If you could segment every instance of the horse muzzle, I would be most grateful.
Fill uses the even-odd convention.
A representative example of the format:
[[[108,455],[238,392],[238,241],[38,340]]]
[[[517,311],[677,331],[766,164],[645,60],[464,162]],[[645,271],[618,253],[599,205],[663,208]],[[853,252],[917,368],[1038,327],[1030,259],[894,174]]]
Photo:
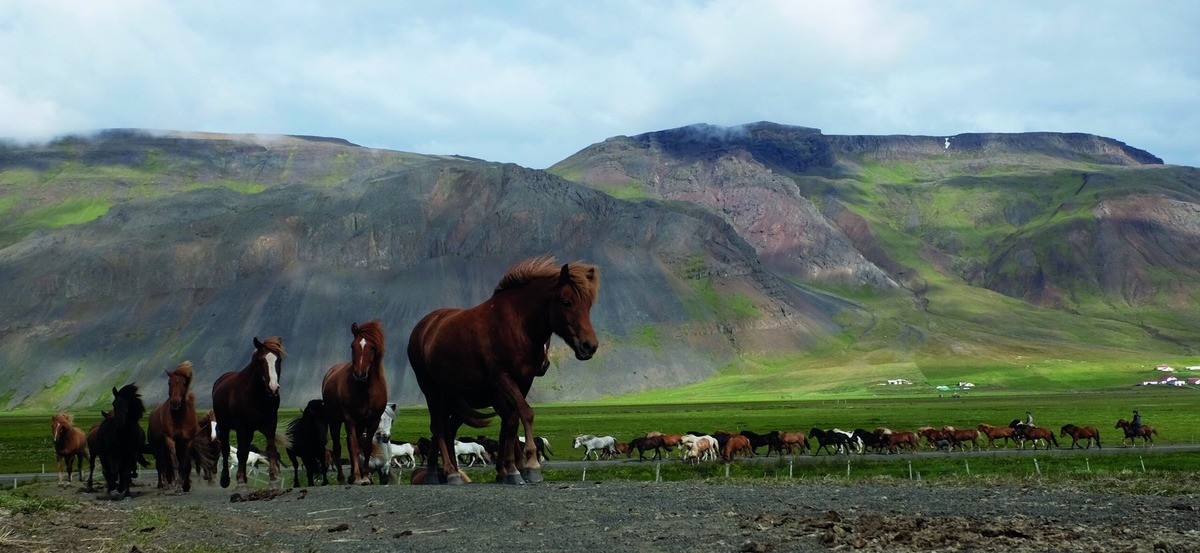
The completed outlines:
[[[594,355],[598,348],[598,343],[586,340],[582,340],[573,348],[575,355],[578,360],[585,361],[591,359]]]
[[[366,382],[369,377],[369,371],[360,373],[356,371],[351,371],[351,375],[352,379],[356,382]]]
[[[180,401],[171,401],[170,404],[170,409],[173,411],[179,411],[182,406],[182,402]]]

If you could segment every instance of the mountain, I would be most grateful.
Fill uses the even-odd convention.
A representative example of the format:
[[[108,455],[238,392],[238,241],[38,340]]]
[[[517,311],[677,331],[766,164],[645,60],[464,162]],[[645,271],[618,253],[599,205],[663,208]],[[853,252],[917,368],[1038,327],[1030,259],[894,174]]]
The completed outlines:
[[[163,372],[185,358],[195,362],[198,403],[205,406],[215,377],[246,365],[254,337],[282,336],[288,352],[282,376],[284,405],[298,406],[317,396],[325,369],[348,358],[351,323],[380,318],[390,343],[385,361],[392,397],[406,404],[420,400],[404,354],[409,330],[422,315],[437,307],[474,305],[486,299],[507,267],[523,257],[551,253],[564,262],[583,260],[600,265],[603,285],[592,315],[603,344],[592,361],[579,363],[557,339],[550,352],[554,366],[534,390],[535,400],[572,400],[700,381],[741,355],[801,349],[840,331],[836,319],[857,306],[764,269],[752,247],[722,218],[686,202],[625,201],[548,173],[500,163],[368,149],[341,140],[290,136],[252,136],[116,130],[34,146],[6,145],[0,151],[0,359],[0,406],[40,410],[105,404],[109,388],[136,380],[150,402],[166,393]]]
[[[1034,390],[1127,385],[1135,366],[1193,357],[1199,333],[1200,169],[1173,166],[1111,138],[1067,133],[961,134],[947,137],[826,135],[817,129],[757,123],[729,128],[700,125],[609,139],[585,148],[546,171],[468,158],[376,150],[332,138],[115,130],[38,145],[0,144],[0,393],[0,404],[10,409],[90,408],[107,402],[109,388],[136,380],[152,403],[166,392],[162,372],[186,358],[195,363],[199,404],[205,405],[214,378],[246,365],[253,337],[282,336],[288,352],[282,377],[284,404],[295,407],[317,395],[326,368],[347,358],[350,323],[381,319],[390,345],[386,361],[392,398],[407,404],[421,401],[403,354],[410,328],[437,306],[473,306],[487,297],[506,268],[523,257],[545,254],[599,264],[603,283],[593,317],[602,345],[595,359],[580,363],[558,339],[551,346],[552,369],[532,390],[534,401],[571,401],[653,390],[681,399],[860,397],[877,381],[898,377],[929,384],[985,377],[982,388]]]
[[[951,136],[829,136],[816,129],[763,122],[730,128],[699,125],[615,138],[587,147],[547,170],[620,198],[688,202],[725,219],[756,252],[767,270],[850,299],[872,314],[870,322],[843,321],[848,358],[889,350],[902,362],[970,352],[968,358],[1015,359],[1027,354],[1065,358],[1092,350],[1121,349],[1123,356],[1153,365],[1153,355],[1193,355],[1198,336],[1200,288],[1200,169],[1165,165],[1155,156],[1110,138],[1074,133],[962,134]],[[888,322],[882,333],[875,323]]]

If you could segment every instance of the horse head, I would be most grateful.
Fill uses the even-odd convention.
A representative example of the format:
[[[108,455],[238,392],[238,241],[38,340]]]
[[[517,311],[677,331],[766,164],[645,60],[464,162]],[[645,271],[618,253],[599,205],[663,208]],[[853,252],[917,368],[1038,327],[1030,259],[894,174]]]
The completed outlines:
[[[1122,418],[1117,420],[1115,427],[1113,428],[1126,428],[1129,426],[1129,422]]]
[[[64,431],[72,424],[70,415],[64,412],[60,412],[51,416],[52,424],[52,428],[53,442],[58,443]]]
[[[113,420],[118,427],[125,427],[128,423],[132,422],[136,423],[144,414],[145,408],[137,388],[136,384],[127,384],[119,390],[113,386],[112,391],[114,398],[112,405],[113,407]]]
[[[352,378],[358,381],[365,381],[369,378],[371,368],[381,363],[384,352],[384,337],[380,321],[372,320],[360,326],[355,321],[351,328],[353,339],[351,345],[351,372]]]
[[[563,339],[572,348],[578,360],[588,360],[595,354],[599,344],[590,319],[590,310],[597,296],[599,284],[599,277],[595,266],[580,263],[563,265],[556,283],[554,295],[550,307],[550,322],[552,331]]]
[[[192,366],[190,361],[184,361],[173,371],[165,371],[168,378],[168,397],[170,409],[174,411],[180,410],[188,396],[193,375]]]
[[[282,367],[282,359],[284,352],[281,337],[271,337],[261,342],[256,336],[253,340],[255,351],[251,361],[261,367],[263,380],[270,396],[275,397],[279,396],[279,380]]]

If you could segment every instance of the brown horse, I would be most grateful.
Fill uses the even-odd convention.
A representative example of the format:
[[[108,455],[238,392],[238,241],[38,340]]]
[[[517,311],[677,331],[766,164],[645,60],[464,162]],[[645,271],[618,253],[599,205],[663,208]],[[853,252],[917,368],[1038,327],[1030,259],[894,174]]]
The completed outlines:
[[[65,412],[60,412],[51,416],[53,443],[56,455],[58,472],[58,480],[60,484],[64,484],[63,477],[64,463],[66,470],[66,483],[71,482],[72,466],[74,462],[78,467],[77,471],[80,482],[82,482],[82,471],[83,461],[88,452],[87,443],[87,436],[82,429],[74,426],[73,416]]]
[[[947,425],[943,430],[949,438],[953,444],[962,449],[964,444],[968,442],[972,445],[973,450],[979,450],[978,438],[980,433],[977,429],[957,429]]]
[[[1154,444],[1152,436],[1158,434],[1154,426],[1142,424],[1136,429],[1132,428],[1131,423],[1122,417],[1117,422],[1114,428],[1118,428],[1124,430],[1124,437],[1121,442],[1123,447],[1127,447],[1125,443],[1127,439],[1130,445],[1135,445],[1135,439],[1139,437],[1143,439],[1143,445],[1145,446]]]
[[[881,436],[883,443],[890,453],[897,453],[901,447],[906,448],[911,452],[915,452],[919,446],[919,437],[915,432],[895,430]]]
[[[385,339],[380,321],[372,320],[360,326],[352,322],[351,361],[333,366],[327,371],[322,384],[322,397],[332,445],[332,454],[337,470],[339,484],[346,483],[341,461],[340,431],[343,424],[346,429],[346,440],[352,482],[358,484],[371,484],[367,463],[372,450],[372,438],[387,403],[388,389],[382,363],[385,351]]]
[[[101,411],[101,421],[94,424],[89,430],[86,435],[86,442],[89,453],[88,459],[89,463],[89,475],[85,490],[89,492],[94,491],[94,472],[96,459],[99,455],[100,448],[99,441],[99,429],[103,420],[110,418],[114,415],[111,411]]]
[[[1006,448],[1011,440],[1013,440],[1013,428],[1006,426],[995,426],[984,423],[978,425],[977,430],[988,438],[989,447],[996,448],[995,440],[1003,439]]]
[[[195,408],[195,398],[190,388],[194,376],[191,361],[183,361],[172,371],[165,371],[168,378],[168,401],[160,404],[151,411],[148,423],[148,439],[155,458],[159,489],[173,483],[175,492],[188,492],[191,488],[191,469],[193,441],[199,429]]]
[[[212,410],[210,410],[198,419],[198,428],[192,446],[192,461],[198,475],[211,484],[214,482],[217,471],[217,461],[220,456],[220,442],[217,436],[218,425]]]
[[[266,451],[269,464],[270,487],[276,489],[281,486],[278,474],[279,458],[276,439],[284,435],[276,429],[280,400],[279,383],[284,353],[281,337],[271,337],[262,342],[255,336],[253,343],[255,349],[250,362],[241,371],[224,373],[214,382],[212,394],[214,414],[219,422],[218,435],[221,452],[221,487],[228,488],[230,481],[229,474],[230,430],[237,432],[237,488],[246,487],[247,458],[251,450],[251,442],[255,431],[262,433],[266,441]]]
[[[1097,447],[1101,448],[1100,440],[1098,430],[1094,427],[1090,426],[1080,427],[1073,424],[1067,424],[1062,427],[1060,431],[1060,437],[1070,436],[1072,439],[1071,449],[1076,448],[1079,440],[1084,439],[1086,444],[1086,449],[1090,449],[1093,440]]]
[[[1031,442],[1035,451],[1037,448],[1037,443],[1040,439],[1045,445],[1047,451],[1052,443],[1056,447],[1060,447],[1055,436],[1051,430],[1019,423],[1014,427],[1014,437],[1022,450],[1024,447],[1024,441],[1027,440]]]
[[[793,454],[797,449],[802,453],[809,448],[808,439],[805,433],[801,432],[781,432],[779,434],[782,446],[786,449],[789,455]]]
[[[429,480],[460,484],[452,443],[462,423],[482,428],[494,414],[501,417],[500,443],[502,455],[496,460],[497,480],[513,484],[542,481],[534,443],[533,412],[526,399],[534,378],[546,372],[549,340],[555,333],[565,341],[579,360],[590,360],[599,346],[590,318],[590,310],[597,297],[600,280],[597,267],[582,263],[565,264],[559,270],[553,257],[545,256],[519,261],[504,274],[489,299],[470,309],[442,308],[429,313],[414,327],[406,350],[417,381],[427,401],[433,442],[445,466],[437,471],[438,455],[429,458]],[[518,425],[524,425],[526,442],[522,449],[517,443]],[[483,413],[477,410],[491,405],[496,413]]]

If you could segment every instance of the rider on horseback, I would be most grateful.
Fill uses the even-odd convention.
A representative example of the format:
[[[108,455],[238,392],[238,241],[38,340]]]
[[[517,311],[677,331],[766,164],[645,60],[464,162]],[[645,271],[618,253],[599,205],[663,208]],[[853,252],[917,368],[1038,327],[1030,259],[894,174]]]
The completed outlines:
[[[1033,419],[1032,415],[1030,411],[1027,411],[1025,420],[1024,424],[1030,427],[1036,427],[1033,423]]]
[[[1130,430],[1135,437],[1139,431],[1141,426],[1140,415],[1138,411],[1134,409],[1132,420],[1130,424]]]

